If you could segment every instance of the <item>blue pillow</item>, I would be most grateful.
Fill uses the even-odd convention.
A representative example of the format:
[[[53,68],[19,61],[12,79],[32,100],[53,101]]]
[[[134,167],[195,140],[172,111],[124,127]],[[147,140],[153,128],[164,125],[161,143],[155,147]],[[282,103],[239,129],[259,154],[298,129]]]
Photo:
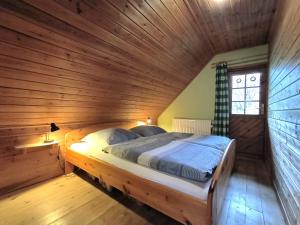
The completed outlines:
[[[122,142],[127,141],[141,137],[140,135],[131,131],[120,128],[115,128],[115,129],[109,140],[110,143],[108,144],[116,144]]]
[[[163,129],[157,126],[153,126],[141,125],[142,126],[138,126],[130,129],[132,132],[133,130],[133,132],[145,137],[151,136],[163,133],[165,133],[167,132]]]

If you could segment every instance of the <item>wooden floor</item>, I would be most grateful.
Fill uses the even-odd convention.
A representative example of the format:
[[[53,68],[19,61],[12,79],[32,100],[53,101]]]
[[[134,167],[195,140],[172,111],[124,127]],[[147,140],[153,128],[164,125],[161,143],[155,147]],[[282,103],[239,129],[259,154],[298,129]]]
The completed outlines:
[[[120,192],[116,191],[108,193],[99,185],[84,174],[80,173],[61,177],[0,197],[0,224],[5,225],[26,224],[30,225],[41,224],[82,225],[86,224],[93,225],[144,225],[148,224],[171,225],[175,225],[179,223],[146,206],[139,205],[135,201],[124,196]],[[232,176],[221,219],[219,225],[285,225],[282,213],[275,194],[270,185],[269,177],[264,170],[262,164],[244,163],[237,166],[236,170]]]

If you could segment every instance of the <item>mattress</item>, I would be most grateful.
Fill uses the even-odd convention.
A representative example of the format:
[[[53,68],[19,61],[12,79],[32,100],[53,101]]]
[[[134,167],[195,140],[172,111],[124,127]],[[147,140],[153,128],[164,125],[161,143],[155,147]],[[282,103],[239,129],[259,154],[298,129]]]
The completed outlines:
[[[198,199],[206,201],[207,200],[209,188],[211,183],[211,179],[206,182],[199,182],[191,181],[180,178],[158,171],[135,163],[122,159],[111,154],[105,153],[98,149],[89,145],[88,143],[75,143],[71,145],[71,150],[106,162],[114,166],[124,170],[142,178],[158,183]]]

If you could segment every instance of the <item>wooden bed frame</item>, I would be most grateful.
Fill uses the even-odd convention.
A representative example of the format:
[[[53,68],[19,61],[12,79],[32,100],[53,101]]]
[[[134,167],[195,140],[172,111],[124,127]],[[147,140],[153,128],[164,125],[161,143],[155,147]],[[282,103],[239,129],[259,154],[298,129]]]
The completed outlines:
[[[191,196],[156,182],[145,179],[100,160],[68,149],[70,145],[77,142],[86,135],[97,130],[113,127],[131,128],[136,124],[129,123],[109,123],[107,124],[101,124],[73,131],[66,135],[66,147],[65,157],[66,163],[65,167],[66,173],[72,172],[75,165],[76,166],[101,180],[106,184],[116,188],[139,201],[148,205],[184,224],[191,225],[213,225],[217,224],[222,209],[222,205],[226,192],[230,176],[234,165],[236,140],[232,140],[225,151],[221,161],[214,174],[211,183],[208,194],[208,198],[206,201],[200,200]]]

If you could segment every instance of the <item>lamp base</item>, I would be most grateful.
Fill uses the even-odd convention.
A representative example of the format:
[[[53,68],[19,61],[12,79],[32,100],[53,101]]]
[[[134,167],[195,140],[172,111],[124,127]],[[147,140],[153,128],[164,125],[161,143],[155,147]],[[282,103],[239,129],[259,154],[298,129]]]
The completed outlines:
[[[44,143],[49,143],[54,142],[54,140],[44,140]]]

